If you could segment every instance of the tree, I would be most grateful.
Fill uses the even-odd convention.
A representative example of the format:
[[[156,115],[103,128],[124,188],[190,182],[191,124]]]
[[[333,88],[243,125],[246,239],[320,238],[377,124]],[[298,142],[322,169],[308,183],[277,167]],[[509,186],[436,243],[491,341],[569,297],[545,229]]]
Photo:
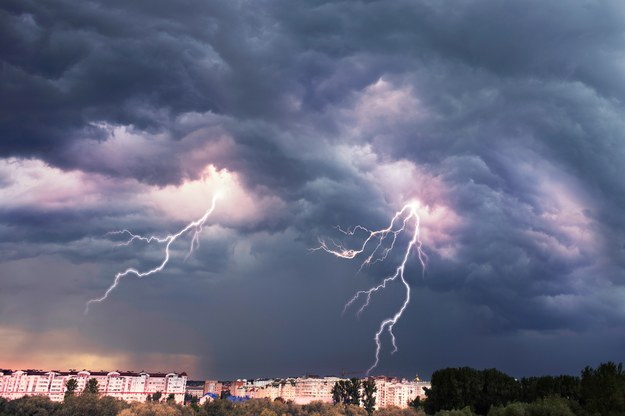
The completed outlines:
[[[352,387],[351,380],[339,380],[334,386],[332,390],[333,400],[335,404],[340,404],[349,405],[351,402],[350,394]]]
[[[562,375],[556,378],[559,388],[559,395],[564,398],[575,401],[579,401],[580,395],[581,381],[579,377],[572,376],[568,375]]]
[[[370,415],[374,412],[376,401],[375,393],[377,392],[377,388],[375,382],[372,378],[369,378],[362,383],[363,389],[363,396],[362,398],[363,406],[369,415]]]
[[[573,416],[585,413],[577,413],[572,410],[571,406],[577,406],[576,402],[557,396],[549,396],[551,397],[541,398],[536,400],[531,403],[521,403],[517,402],[509,404],[505,406],[492,407],[488,413],[488,416]]]
[[[175,395],[172,393],[170,393],[167,398],[166,401],[166,403],[170,404],[174,404],[175,402]]]
[[[124,401],[110,397],[106,397],[99,398],[97,394],[82,394],[74,397],[70,400],[65,401],[59,411],[54,414],[54,416],[115,416],[129,404]]]
[[[234,408],[234,404],[229,401],[225,399],[215,399],[217,400],[206,401],[202,409],[207,416],[225,416],[232,415]]]
[[[98,382],[95,378],[90,378],[87,382],[87,383],[84,390],[83,389],[83,394],[93,394],[97,395],[99,393],[99,389]]]
[[[158,391],[152,395],[152,401],[155,402],[159,402],[161,400],[162,396],[162,392]]]
[[[388,406],[378,410],[373,414],[376,416],[425,416],[424,412],[417,412],[412,408],[401,408],[394,406]]]
[[[420,396],[417,396],[415,399],[409,402],[409,407],[411,407],[417,410],[421,409],[423,405],[423,403]]]
[[[486,414],[492,406],[500,406],[505,405],[514,401],[519,397],[519,385],[515,379],[496,369],[488,369],[481,372],[481,393],[473,403],[474,410],[478,414]]]
[[[359,406],[360,404],[360,394],[361,380],[357,378],[352,378],[346,382],[346,389],[345,387],[347,398],[344,404]]]
[[[565,399],[555,396],[550,396],[552,397],[543,398],[529,404],[526,409],[526,414],[532,416],[540,416],[544,415],[549,416],[575,416]]]
[[[127,408],[118,413],[117,416],[189,416],[194,415],[193,410],[187,407],[180,406],[163,403],[144,403],[134,402]]]
[[[482,389],[482,380],[481,373],[477,370],[467,367],[460,368],[448,368],[435,371],[432,376],[431,384],[431,388],[426,390],[426,399],[424,405],[426,413],[430,414],[434,414],[442,410],[462,409],[468,406],[472,406],[475,400],[480,396]]]
[[[334,385],[331,391],[332,395],[333,402],[335,405],[343,402],[343,399],[345,395],[344,387],[344,383],[343,381],[339,381],[334,384]]]
[[[478,370],[467,367],[462,368],[449,368],[436,371],[432,376],[432,387],[426,390],[426,399],[424,403],[424,409],[429,414],[434,414],[442,410],[463,409],[467,407],[478,414],[485,415],[492,406],[501,406],[519,399],[520,393],[520,388],[518,383],[515,379],[496,369]]]
[[[360,395],[361,381],[357,378],[353,378],[349,380],[341,380],[335,383],[331,391],[334,404],[343,404],[346,406],[351,405],[360,406]]]
[[[467,406],[460,410],[445,410],[441,411],[436,414],[438,416],[473,416],[474,414],[469,406]]]
[[[553,396],[557,396],[574,401],[579,401],[580,395],[580,378],[568,375],[562,375],[557,377],[549,376],[521,378],[520,383],[520,391],[518,399],[524,402],[530,403],[542,398]]]
[[[625,375],[621,362],[617,365],[613,362],[601,363],[596,370],[590,367],[586,367],[582,372],[580,398],[581,403],[588,412],[601,414],[602,416],[619,415],[625,414]]]
[[[59,403],[53,402],[47,397],[35,396],[25,396],[8,402],[5,406],[4,412],[0,412],[1,415],[22,416],[51,416],[55,414],[60,405]]]
[[[75,392],[77,388],[78,384],[77,380],[73,378],[70,378],[65,385],[66,389],[64,396],[66,400],[67,398],[75,395]]]

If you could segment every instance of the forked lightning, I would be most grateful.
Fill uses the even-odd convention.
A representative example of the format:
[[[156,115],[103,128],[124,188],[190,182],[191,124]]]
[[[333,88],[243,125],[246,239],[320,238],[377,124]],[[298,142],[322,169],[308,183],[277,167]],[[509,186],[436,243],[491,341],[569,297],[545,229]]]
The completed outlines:
[[[95,298],[88,301],[85,308],[85,314],[89,313],[89,308],[92,303],[100,303],[107,299],[108,295],[116,288],[122,278],[128,275],[135,275],[140,278],[149,276],[163,270],[170,258],[170,246],[180,237],[192,230],[192,236],[189,251],[186,256],[185,261],[199,246],[199,237],[208,218],[215,209],[217,199],[219,198],[219,193],[213,197],[211,206],[201,218],[188,224],[177,233],[168,235],[164,237],[135,235],[127,229],[106,233],[110,235],[115,234],[129,235],[129,239],[119,245],[129,246],[133,241],[138,240],[148,243],[156,242],[161,244],[165,244],[165,255],[163,261],[156,267],[146,271],[139,271],[134,268],[129,268],[122,272],[116,274],[114,281],[100,298]]]
[[[367,371],[367,375],[376,368],[379,362],[382,347],[380,338],[386,329],[390,335],[394,354],[398,349],[393,329],[405,311],[410,301],[411,289],[404,275],[405,269],[411,252],[415,249],[422,269],[422,273],[425,273],[428,259],[422,248],[422,243],[419,238],[420,219],[418,215],[418,203],[411,203],[404,206],[400,211],[396,212],[387,228],[379,230],[371,230],[359,225],[350,230],[344,230],[338,227],[339,231],[348,236],[353,236],[358,232],[363,231],[367,236],[362,245],[356,249],[349,249],[331,239],[329,244],[324,240],[320,240],[320,246],[313,250],[322,250],[341,258],[352,259],[364,253],[370,246],[374,245],[372,251],[361,264],[361,268],[386,259],[390,252],[394,249],[398,236],[403,232],[410,232],[409,227],[413,223],[412,235],[404,253],[401,261],[394,274],[387,277],[380,284],[365,290],[358,291],[345,305],[344,312],[363,296],[364,300],[356,315],[360,315],[369,304],[372,294],[385,288],[388,283],[399,279],[401,283],[405,288],[405,298],[400,308],[393,316],[382,321],[375,335],[376,350],[374,362]]]

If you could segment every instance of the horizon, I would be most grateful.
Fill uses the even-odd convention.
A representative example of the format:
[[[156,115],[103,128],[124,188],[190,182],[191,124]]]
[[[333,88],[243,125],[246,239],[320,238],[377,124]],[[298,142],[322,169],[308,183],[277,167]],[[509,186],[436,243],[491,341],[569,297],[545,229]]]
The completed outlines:
[[[133,374],[137,374],[146,373],[151,375],[156,374],[167,374],[171,373],[179,375],[185,375],[188,381],[194,382],[212,380],[216,380],[219,382],[228,382],[242,380],[282,380],[294,378],[318,378],[335,377],[347,379],[355,377],[360,379],[375,378],[382,378],[412,380],[419,376],[420,381],[430,382],[431,374],[424,378],[421,373],[417,373],[412,376],[401,375],[397,374],[389,375],[382,374],[370,375],[358,375],[353,373],[342,375],[340,373],[318,374],[309,373],[296,375],[266,376],[225,378],[205,377],[192,377],[188,375],[192,372],[185,370],[180,371],[169,369],[152,371],[148,370],[118,369],[111,370],[73,369],[64,370],[56,369],[26,368],[6,368],[0,365],[0,372],[7,371],[43,372],[78,373],[85,371],[91,373],[108,373],[115,372]],[[434,371],[437,371],[452,368],[472,368],[479,371],[490,369],[495,369],[504,373],[518,380],[523,378],[536,377],[569,375],[579,377],[585,367],[593,368],[608,362],[619,363],[619,361],[609,360],[608,361],[585,366],[579,369],[579,374],[564,373],[556,374],[532,374],[521,377],[506,372],[494,367],[488,367],[479,368],[468,366],[446,367],[439,368]]]

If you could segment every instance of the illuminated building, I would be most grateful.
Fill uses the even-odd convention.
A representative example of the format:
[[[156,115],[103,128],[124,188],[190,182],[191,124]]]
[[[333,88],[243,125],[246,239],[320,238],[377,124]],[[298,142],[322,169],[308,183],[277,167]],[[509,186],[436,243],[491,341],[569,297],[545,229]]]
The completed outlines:
[[[57,371],[45,371],[28,370],[22,371],[0,370],[0,396],[11,400],[26,396],[45,396],[54,401],[63,401],[67,382],[74,378],[77,382],[76,395],[83,391],[89,379],[94,378],[98,383],[99,394],[129,401],[146,401],[147,396],[160,391],[164,400],[172,393],[177,403],[183,403],[187,378],[187,374],[165,373],[106,372],[74,371],[65,372]]]

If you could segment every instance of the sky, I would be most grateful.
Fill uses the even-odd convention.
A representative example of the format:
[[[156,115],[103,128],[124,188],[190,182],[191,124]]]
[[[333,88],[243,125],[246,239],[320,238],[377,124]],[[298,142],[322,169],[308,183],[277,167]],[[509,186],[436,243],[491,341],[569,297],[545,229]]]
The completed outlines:
[[[374,335],[382,320],[393,315],[403,303],[406,289],[397,281],[372,296],[370,307],[357,317],[357,308],[342,309],[354,293],[378,284],[396,268],[410,237],[401,234],[387,260],[361,268],[362,256],[349,261],[315,249],[322,239],[358,249],[366,234],[342,235],[336,226],[382,229],[405,203],[418,202],[419,237],[429,262],[424,273],[413,250],[404,269],[412,300],[394,328],[398,350],[393,355],[389,333],[381,335],[380,364],[371,374],[429,377],[435,369],[459,366],[500,369],[511,375],[578,374],[584,366],[622,360],[625,343],[625,181],[625,5],[622,1],[507,0],[427,0],[343,1],[231,0],[134,1],[4,0],[0,12],[0,368],[185,371],[195,380],[363,373],[375,359]],[[130,267],[144,271],[160,265],[165,255],[163,244],[136,241],[122,246],[125,236],[106,232],[127,229],[138,234],[165,237],[203,216],[216,193],[222,194],[199,236],[197,250],[185,259],[193,240],[188,232],[172,243],[169,262],[162,272],[146,277],[125,276],[104,302],[93,303],[85,315],[86,301],[103,296],[117,274]]]

